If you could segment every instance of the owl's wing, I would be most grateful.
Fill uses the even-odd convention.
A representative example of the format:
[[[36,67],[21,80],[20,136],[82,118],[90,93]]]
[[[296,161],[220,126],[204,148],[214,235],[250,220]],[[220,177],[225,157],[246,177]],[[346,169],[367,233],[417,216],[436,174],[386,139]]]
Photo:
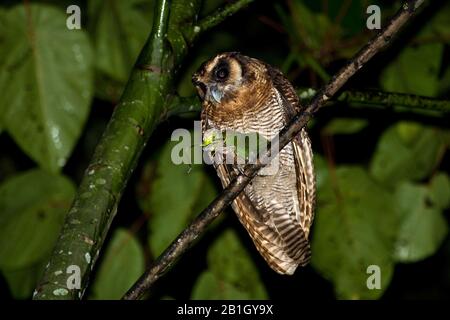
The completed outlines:
[[[316,194],[315,178],[313,160],[313,156],[310,139],[304,127],[299,134],[293,139],[292,143],[294,150],[294,154],[297,177],[297,186],[300,210],[296,212],[296,219],[301,224],[307,238],[313,221],[315,208]],[[287,122],[296,114],[300,112],[304,109],[301,105],[294,89],[290,83],[279,70],[268,65],[266,66],[275,87],[280,93],[283,99],[284,109],[286,110]]]
[[[305,265],[309,262],[310,256],[310,249],[308,241],[301,229],[297,228],[297,224],[290,222],[283,231],[289,232],[290,230],[295,229],[295,240],[288,246],[279,231],[262,220],[262,215],[254,206],[248,197],[243,191],[233,202],[232,206],[240,221],[247,231],[252,239],[258,251],[272,269],[281,274],[293,274],[298,265]],[[219,164],[215,166],[219,177],[224,187],[228,185],[231,180],[236,174],[234,170],[228,165]]]
[[[275,225],[269,225],[264,217],[271,214],[267,212],[259,212],[252,203],[246,194],[243,192],[233,201],[232,206],[238,217],[241,223],[247,230],[257,249],[272,269],[281,274],[293,274],[298,265],[305,265],[309,262],[310,256],[310,249],[306,234],[299,225],[296,215],[288,214],[273,220]],[[213,163],[224,189],[238,173],[232,166],[224,164],[219,164]],[[205,116],[202,112],[202,128],[203,132],[209,129]]]
[[[275,87],[281,94],[286,103],[285,102],[285,106],[289,114],[288,113],[289,118],[293,117],[298,112],[302,111],[303,107],[300,105],[298,96],[291,84],[282,73],[280,70],[269,65],[265,64],[265,66]]]
[[[297,189],[299,201],[299,212],[296,212],[297,220],[301,224],[307,238],[308,238],[310,230],[314,217],[316,197],[315,175],[313,161],[313,156],[310,139],[305,129],[302,129],[300,133],[292,142],[294,154],[297,182]]]

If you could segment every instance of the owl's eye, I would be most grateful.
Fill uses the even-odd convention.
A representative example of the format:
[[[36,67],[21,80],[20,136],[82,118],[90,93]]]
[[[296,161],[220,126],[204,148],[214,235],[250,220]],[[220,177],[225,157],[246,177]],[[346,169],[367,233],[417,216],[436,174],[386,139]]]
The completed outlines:
[[[229,71],[227,67],[225,66],[218,68],[215,73],[215,76],[217,80],[221,81],[225,80],[228,76],[229,75]]]

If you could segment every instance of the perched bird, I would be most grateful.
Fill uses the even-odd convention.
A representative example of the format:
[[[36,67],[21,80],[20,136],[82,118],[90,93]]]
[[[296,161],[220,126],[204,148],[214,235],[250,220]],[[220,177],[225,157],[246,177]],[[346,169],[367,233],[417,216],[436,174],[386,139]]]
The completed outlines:
[[[310,259],[310,249],[308,237],[314,215],[315,199],[315,177],[311,144],[307,133],[304,128],[296,138],[282,149],[277,157],[278,169],[275,173],[267,174],[261,170],[234,201],[232,206],[242,224],[247,230],[257,249],[272,269],[281,274],[293,274],[297,267],[306,265]],[[229,130],[245,133],[258,133],[268,140],[276,136],[294,115],[302,110],[297,94],[289,82],[280,71],[259,60],[235,52],[221,53],[203,64],[193,76],[192,80],[202,100],[201,118],[203,135],[211,128],[221,131]],[[213,163],[224,188],[239,172],[237,165],[222,163]]]

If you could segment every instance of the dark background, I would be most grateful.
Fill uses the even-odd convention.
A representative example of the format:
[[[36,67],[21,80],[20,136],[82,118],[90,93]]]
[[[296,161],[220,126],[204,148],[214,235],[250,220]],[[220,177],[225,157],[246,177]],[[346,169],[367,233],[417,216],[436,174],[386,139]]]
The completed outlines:
[[[432,250],[411,261],[382,257],[389,260],[393,274],[378,293],[366,292],[353,283],[354,279],[339,285],[339,277],[352,279],[353,258],[366,262],[378,257],[376,250],[357,237],[366,232],[357,230],[350,237],[339,219],[334,225],[339,226],[325,232],[327,219],[316,221],[313,230],[313,264],[298,270],[292,277],[280,276],[267,267],[230,209],[157,284],[150,297],[184,299],[196,297],[207,298],[335,299],[363,298],[400,299],[441,299],[450,297],[450,241],[447,230],[449,219],[448,205],[437,209],[429,198],[410,231],[409,238],[421,237],[419,243],[432,242]],[[222,51],[237,51],[263,60],[282,69],[294,86],[300,88],[319,88],[332,75],[376,33],[365,28],[367,1],[314,1],[289,0],[285,1],[258,1],[202,36],[189,54],[180,72],[177,91],[185,97],[195,94],[189,78],[200,63]],[[345,166],[358,166],[387,194],[395,194],[401,184],[409,184],[423,189],[432,184],[433,179],[439,172],[447,182],[450,167],[448,113],[438,112],[421,113],[393,106],[376,108],[365,106],[354,107],[343,102],[319,111],[309,129],[315,156],[324,160],[318,167],[320,174],[334,176],[333,171]],[[147,266],[159,252],[151,243],[156,228],[162,234],[166,225],[173,222],[161,212],[161,203],[173,201],[183,203],[183,198],[154,199],[152,195],[157,178],[163,184],[178,184],[188,169],[166,177],[163,172],[174,169],[169,165],[164,165],[162,151],[174,129],[182,127],[190,129],[198,114],[169,118],[155,130],[126,189],[105,244],[109,251],[99,259],[86,296],[99,299],[120,297],[114,293],[125,291],[120,279],[116,288],[109,290],[116,277],[131,277],[122,281],[131,284],[144,266],[130,266],[137,261],[144,261]],[[366,90],[393,91],[448,99],[450,86],[449,66],[450,8],[446,1],[431,1],[393,43],[389,49],[379,54],[345,85],[344,90]],[[105,19],[109,11],[93,14],[87,1],[78,1],[82,11],[82,26],[93,47],[95,77],[89,115],[65,165],[57,171],[78,185],[97,142],[110,117],[127,77],[112,75],[99,67],[103,52],[118,50],[114,46],[101,50],[97,46],[102,36],[97,19]],[[403,121],[414,124],[419,132],[406,148],[415,150],[405,161],[405,167],[417,160],[413,154],[427,153],[430,164],[418,164],[422,173],[381,179],[373,169],[383,134]],[[0,132],[0,179],[3,189],[6,182],[29,170],[34,170],[38,165],[7,129]],[[0,296],[10,298],[28,299],[50,251],[46,249],[41,259],[20,268],[21,276],[6,276],[11,270],[0,263]],[[180,217],[178,232],[168,231],[170,241],[221,188],[212,167],[193,168],[209,181],[193,196],[198,198]],[[3,1],[0,7],[1,17],[17,6],[46,3],[65,13],[65,8],[74,1]],[[133,237],[139,249],[130,249],[126,243],[117,247],[132,253],[119,253],[109,248],[119,229]],[[414,148],[415,139],[425,135],[427,130],[437,135],[430,134],[430,140],[443,139],[438,152]],[[405,50],[416,50],[429,45],[441,45],[439,58],[428,55],[412,59],[404,58]],[[211,247],[230,229],[237,237],[237,251],[225,244],[218,244],[220,253],[211,253]],[[151,27],[152,1],[135,1],[132,10],[146,18]],[[382,25],[399,7],[399,2],[377,1],[381,9]],[[139,51],[137,46],[118,59],[129,71]],[[361,197],[364,208],[387,199],[375,193]],[[330,199],[323,195],[330,186],[321,186],[319,190],[318,217]],[[206,1],[201,14],[207,14],[229,1]],[[385,215],[379,211],[367,228],[381,228]],[[361,244],[361,252],[345,249],[346,236]],[[426,230],[419,229],[428,222],[429,207],[443,218],[432,221]],[[0,27],[0,54],[10,55],[2,39],[8,30]],[[118,30],[109,30],[114,35],[122,29],[123,47],[131,35],[118,22]],[[0,226],[13,233],[28,232],[19,228],[13,229],[0,215]],[[208,269],[217,277],[198,284],[199,276]],[[0,191],[0,208],[6,208],[8,201],[26,202],[21,198],[5,200]],[[397,145],[393,144],[388,151],[387,162],[396,158]],[[324,270],[331,260],[340,271],[336,275]],[[149,30],[136,30],[136,36],[142,45]],[[118,17],[126,15],[119,1],[110,1],[110,5],[117,5]],[[237,267],[231,262],[225,262],[224,271],[217,271],[221,259],[236,260]],[[327,250],[315,250],[315,243],[328,240]],[[429,60],[439,59],[437,71],[428,66]],[[393,237],[400,236],[401,228],[392,226]],[[441,196],[450,200],[450,194],[439,186]],[[106,270],[105,264],[116,264],[118,271]],[[347,119],[334,127],[330,124],[336,119]],[[322,235],[331,233],[332,239],[321,240]],[[390,238],[392,251],[399,242]],[[255,275],[239,274],[240,263],[244,271]],[[12,245],[0,239],[0,247]],[[435,78],[436,88],[429,81],[430,76]],[[342,186],[353,185],[358,189],[351,179]],[[336,251],[340,253],[339,257],[327,257]],[[394,199],[390,207],[398,208]],[[328,217],[330,209],[321,217]],[[323,20],[329,25],[322,28]],[[197,286],[197,295],[192,293]],[[110,65],[111,70],[118,66]]]

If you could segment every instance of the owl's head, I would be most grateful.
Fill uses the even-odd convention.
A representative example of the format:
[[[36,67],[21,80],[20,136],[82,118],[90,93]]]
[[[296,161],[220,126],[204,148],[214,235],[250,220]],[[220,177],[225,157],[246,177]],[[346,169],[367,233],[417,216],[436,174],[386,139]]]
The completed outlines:
[[[226,52],[218,55],[202,64],[198,70],[192,77],[192,81],[196,88],[201,99],[212,103],[216,105],[236,98],[238,94],[241,94],[249,88],[256,75],[254,66],[259,62],[256,60],[236,52]]]

